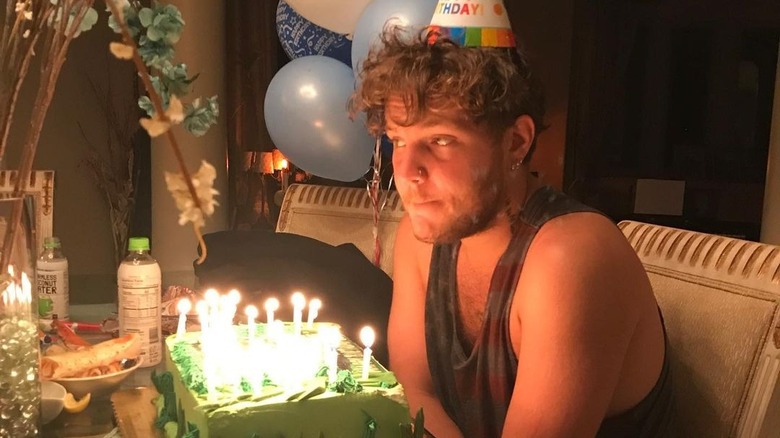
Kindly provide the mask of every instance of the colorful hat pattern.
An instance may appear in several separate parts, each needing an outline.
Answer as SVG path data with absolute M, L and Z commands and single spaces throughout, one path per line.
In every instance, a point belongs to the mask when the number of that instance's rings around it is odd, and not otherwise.
M 460 45 L 467 47 L 493 47 L 504 48 L 515 47 L 516 43 L 505 7 L 502 0 L 439 0 L 434 13 L 429 29 L 431 33 L 430 42 L 432 43 L 439 37 L 445 37 Z

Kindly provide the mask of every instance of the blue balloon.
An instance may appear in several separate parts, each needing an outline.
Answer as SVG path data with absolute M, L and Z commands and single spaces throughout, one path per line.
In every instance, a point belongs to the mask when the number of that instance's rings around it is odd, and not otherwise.
M 354 74 L 357 78 L 363 61 L 367 56 L 370 48 L 374 43 L 379 42 L 379 38 L 386 25 L 400 26 L 407 30 L 409 37 L 417 34 L 430 24 L 435 9 L 437 4 L 437 0 L 373 0 L 364 10 L 357 22 L 353 36 L 351 56 Z
M 295 59 L 280 69 L 269 84 L 264 103 L 266 125 L 274 144 L 295 165 L 318 176 L 341 181 L 353 181 L 362 177 L 369 169 L 375 142 L 366 129 L 364 116 L 351 121 L 347 108 L 347 102 L 354 90 L 354 78 L 351 68 L 331 58 L 322 56 L 308 56 Z
M 277 8 L 276 25 L 278 35 L 282 46 L 286 54 L 292 59 L 314 55 L 321 55 L 331 57 L 351 66 L 351 56 L 352 42 L 344 35 L 333 32 L 316 25 L 299 14 L 284 0 L 280 0 Z

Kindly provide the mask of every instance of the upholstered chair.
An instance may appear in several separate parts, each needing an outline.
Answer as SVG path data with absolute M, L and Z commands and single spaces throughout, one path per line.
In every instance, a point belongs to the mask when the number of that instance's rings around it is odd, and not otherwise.
M 665 320 L 670 347 L 674 393 L 681 437 L 780 437 L 780 392 L 777 384 L 780 365 L 780 247 L 720 236 L 627 221 L 618 225 L 639 256 L 646 270 Z

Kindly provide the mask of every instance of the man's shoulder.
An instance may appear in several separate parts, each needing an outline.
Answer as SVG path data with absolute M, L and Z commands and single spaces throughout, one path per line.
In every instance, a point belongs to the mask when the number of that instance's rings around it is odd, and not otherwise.
M 581 267 L 585 269 L 618 269 L 622 266 L 637 266 L 638 258 L 619 229 L 608 217 L 592 212 L 578 212 L 557 217 L 543 224 L 532 242 L 527 254 L 526 265 L 531 268 L 541 268 L 545 270 L 558 268 L 566 272 L 572 270 L 565 267 Z

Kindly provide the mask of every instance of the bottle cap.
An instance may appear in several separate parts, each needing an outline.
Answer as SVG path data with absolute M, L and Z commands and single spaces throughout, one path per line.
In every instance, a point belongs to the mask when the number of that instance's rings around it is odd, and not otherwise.
M 46 249 L 61 248 L 61 243 L 59 238 L 57 237 L 45 237 L 44 240 L 43 247 Z
M 128 243 L 128 251 L 150 250 L 150 245 L 148 237 L 130 237 Z

